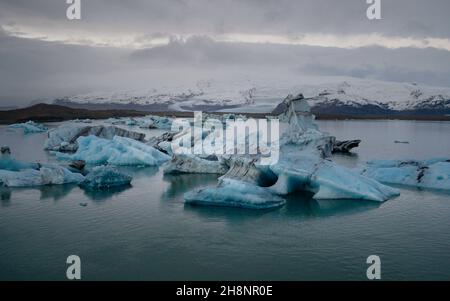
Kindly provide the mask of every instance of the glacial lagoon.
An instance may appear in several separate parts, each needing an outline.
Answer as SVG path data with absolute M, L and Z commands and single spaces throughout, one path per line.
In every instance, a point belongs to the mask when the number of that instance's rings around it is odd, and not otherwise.
M 87 192 L 74 185 L 64 185 L 35 188 L 0 188 L 0 280 L 65 280 L 66 258 L 73 253 L 81 257 L 83 280 L 362 280 L 366 280 L 366 258 L 373 254 L 381 257 L 382 280 L 450 280 L 450 194 L 441 192 L 398 187 L 402 195 L 384 203 L 354 200 L 316 201 L 306 194 L 289 195 L 285 207 L 262 212 L 242 209 L 210 207 L 196 207 L 183 204 L 183 194 L 197 187 L 217 184 L 215 175 L 163 175 L 161 168 L 141 168 L 121 167 L 134 176 L 131 187 L 103 192 Z M 450 157 L 450 122 L 395 121 L 318 121 L 319 128 L 341 139 L 362 139 L 362 144 L 350 155 L 335 155 L 332 160 L 349 167 L 355 167 L 371 159 L 426 159 L 434 157 Z M 43 150 L 46 133 L 24 135 L 20 132 L 0 126 L 0 145 L 9 145 L 15 158 L 26 161 L 55 162 L 55 158 Z M 162 130 L 148 130 L 147 136 L 162 134 Z M 52 128 L 58 124 L 45 124 Z

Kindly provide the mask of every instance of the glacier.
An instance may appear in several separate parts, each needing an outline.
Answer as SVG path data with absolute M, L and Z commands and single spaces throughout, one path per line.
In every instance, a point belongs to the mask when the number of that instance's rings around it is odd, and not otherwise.
M 122 172 L 111 166 L 96 166 L 91 170 L 85 178 L 83 182 L 79 183 L 81 187 L 89 189 L 105 189 L 118 187 L 125 186 L 129 186 L 132 180 L 131 176 Z
M 159 109 L 163 108 L 168 111 L 194 111 L 197 107 L 204 111 L 263 113 L 272 111 L 277 104 L 273 100 L 282 98 L 289 94 L 303 93 L 309 104 L 315 110 L 323 108 L 338 108 L 349 107 L 367 114 L 373 108 L 394 113 L 404 111 L 427 109 L 450 109 L 450 89 L 446 87 L 437 87 L 424 85 L 417 83 L 400 83 L 341 76 L 329 76 L 325 77 L 311 76 L 285 76 L 280 80 L 281 74 L 276 74 L 276 78 L 269 75 L 253 74 L 250 79 L 244 75 L 240 76 L 233 73 L 233 77 L 225 76 L 217 76 L 213 79 L 196 80 L 188 79 L 183 83 L 170 86 L 158 84 L 144 90 L 96 92 L 87 94 L 70 96 L 63 99 L 63 103 L 87 105 L 94 104 L 100 104 L 105 105 L 114 104 L 138 106 L 154 106 Z M 58 99 L 53 102 L 58 104 Z
M 77 160 L 84 160 L 87 164 L 98 165 L 108 164 L 113 165 L 158 166 L 167 161 L 170 160 L 170 156 L 152 147 L 133 139 L 117 136 L 110 140 L 90 135 L 92 136 L 82 136 L 77 139 L 78 148 L 76 152 L 72 154 L 60 152 L 54 152 L 57 158 L 63 160 L 68 160 L 72 161 Z
M 450 191 L 450 158 L 433 158 L 426 160 L 374 160 L 370 161 L 363 167 L 359 168 L 360 174 L 384 183 L 401 185 L 420 188 Z
M 46 132 L 48 129 L 46 127 L 33 121 L 28 121 L 24 123 L 18 123 L 9 125 L 8 127 L 12 129 L 22 129 L 24 133 L 24 134 L 28 134 Z

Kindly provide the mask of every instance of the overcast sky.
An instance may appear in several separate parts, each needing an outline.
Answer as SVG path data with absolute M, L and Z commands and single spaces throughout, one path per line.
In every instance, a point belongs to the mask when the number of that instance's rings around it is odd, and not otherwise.
M 415 82 L 450 87 L 450 0 L 381 0 L 382 20 L 369 21 L 366 16 L 367 0 L 127 0 L 81 0 L 81 20 L 69 21 L 66 17 L 66 0 L 0 0 L 0 106 L 21 105 L 35 99 L 56 97 L 101 90 L 150 88 L 183 80 L 204 79 L 223 73 L 274 74 L 333 76 L 337 75 L 405 82 Z

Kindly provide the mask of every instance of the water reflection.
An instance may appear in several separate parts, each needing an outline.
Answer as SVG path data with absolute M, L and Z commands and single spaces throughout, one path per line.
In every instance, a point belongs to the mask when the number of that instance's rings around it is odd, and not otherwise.
M 163 193 L 162 198 L 163 201 L 168 201 L 173 200 L 176 196 L 181 196 L 185 193 L 195 188 L 199 187 L 215 185 L 217 184 L 218 175 L 192 174 L 182 174 L 178 175 L 164 175 L 163 178 L 164 181 L 169 183 L 167 190 Z
M 185 213 L 197 216 L 207 221 L 217 221 L 217 220 L 229 222 L 233 224 L 242 224 L 248 221 L 251 221 L 255 219 L 279 210 L 277 208 L 258 210 L 231 207 L 211 206 L 204 206 L 188 204 L 184 204 L 184 209 Z
M 207 220 L 214 220 L 219 219 L 238 223 L 247 220 L 261 217 L 267 214 L 277 215 L 282 218 L 292 218 L 297 220 L 302 218 L 306 219 L 317 218 L 325 218 L 335 216 L 343 216 L 356 214 L 379 208 L 382 203 L 362 200 L 314 200 L 311 193 L 297 193 L 285 197 L 286 203 L 284 207 L 265 210 L 257 210 L 237 208 L 227 207 L 205 206 L 197 206 L 186 204 L 184 208 L 185 212 L 193 214 Z
M 356 214 L 370 210 L 376 209 L 380 207 L 382 203 L 378 202 L 371 201 L 365 200 L 347 200 L 343 199 L 341 200 L 316 200 L 313 209 L 313 213 L 318 217 L 340 216 L 347 215 L 351 215 Z
M 131 188 L 133 186 L 131 185 L 126 185 L 128 186 L 113 187 L 106 189 L 88 189 L 90 188 L 83 189 L 84 193 L 84 195 L 91 199 L 92 201 L 97 202 L 103 202 L 110 198 L 115 197 L 119 195 L 123 192 Z
M 11 189 L 6 187 L 1 187 L 0 185 L 0 197 L 1 205 L 2 207 L 6 207 L 10 205 L 11 195 Z
M 297 217 L 301 216 L 306 217 L 322 217 L 339 216 L 355 214 L 380 207 L 381 203 L 372 201 L 348 199 L 330 200 L 317 200 L 313 199 L 313 195 L 308 193 L 298 193 L 286 197 L 287 202 L 284 209 L 287 216 L 293 216 Z
M 75 184 L 66 184 L 62 185 L 49 185 L 40 187 L 40 198 L 41 200 L 50 199 L 57 201 L 67 196 L 73 189 L 77 187 L 77 185 Z

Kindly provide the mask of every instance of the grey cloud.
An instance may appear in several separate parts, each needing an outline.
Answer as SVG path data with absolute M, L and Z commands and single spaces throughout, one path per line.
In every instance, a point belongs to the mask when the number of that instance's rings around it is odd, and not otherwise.
M 244 0 L 132 0 L 128 1 L 110 0 L 82 1 L 82 12 L 83 20 L 79 22 L 68 22 L 65 18 L 65 1 L 47 0 L 26 1 L 22 0 L 0 0 L 0 11 L 6 12 L 2 18 L 3 22 L 13 22 L 50 30 L 54 27 L 99 32 L 109 34 L 116 32 L 134 32 L 141 33 L 166 32 L 174 34 L 204 34 L 227 33 L 258 33 L 292 35 L 299 35 L 305 33 L 320 33 L 351 34 L 379 32 L 386 35 L 403 36 L 415 36 L 450 37 L 450 29 L 448 15 L 450 4 L 449 0 L 382 0 L 382 21 L 368 21 L 364 13 L 368 6 L 365 0 Z
M 172 38 L 168 45 L 134 51 L 126 49 L 99 47 L 77 46 L 8 36 L 0 26 L 0 106 L 11 104 L 24 104 L 32 100 L 46 97 L 50 98 L 93 91 L 106 90 L 150 88 L 162 83 L 168 85 L 185 80 L 202 79 L 225 73 L 234 74 L 249 72 L 260 74 L 319 75 L 346 75 L 356 77 L 407 82 L 414 81 L 434 85 L 450 86 L 450 52 L 444 50 L 403 48 L 392 50 L 380 47 L 349 49 L 285 45 L 232 43 L 216 42 L 205 35 L 217 33 L 235 33 L 284 34 L 294 37 L 310 32 L 331 33 L 347 33 L 380 32 L 388 35 L 450 37 L 450 29 L 448 15 L 450 2 L 438 0 L 423 1 L 413 0 L 383 0 L 383 21 L 369 22 L 365 17 L 365 0 L 334 1 L 316 0 L 299 1 L 277 0 L 198 0 L 194 1 L 182 0 L 132 0 L 128 1 L 110 0 L 83 1 L 83 19 L 79 22 L 70 22 L 65 19 L 65 1 L 49 0 L 26 1 L 22 0 L 0 0 L 0 25 L 19 24 L 34 26 L 43 30 L 38 32 L 45 34 L 54 29 L 63 30 L 83 30 L 87 33 L 95 32 L 107 37 L 118 32 L 135 32 L 136 42 L 144 42 L 166 37 Z M 199 34 L 185 40 L 175 38 L 178 33 Z
M 354 49 L 346 49 L 305 46 L 262 44 L 225 43 L 215 42 L 208 38 L 202 37 L 189 38 L 186 42 L 178 41 L 173 41 L 167 45 L 133 52 L 130 56 L 131 61 L 137 64 L 152 66 L 188 66 L 202 68 L 233 66 L 251 69 L 263 66 L 267 68 L 283 68 L 290 71 L 296 70 L 305 74 L 326 75 L 344 75 L 400 81 L 416 81 L 434 85 L 447 85 L 450 72 L 450 53 L 444 50 L 403 48 L 399 49 L 388 49 L 380 47 L 369 47 Z
M 295 75 L 346 75 L 356 77 L 407 82 L 413 81 L 435 85 L 447 85 L 450 77 L 450 52 L 433 49 L 412 49 L 408 48 L 392 50 L 379 47 L 372 47 L 349 50 L 334 48 L 263 44 L 220 43 L 201 36 L 191 38 L 186 41 L 173 40 L 168 45 L 137 51 L 121 49 L 66 45 L 52 42 L 47 42 L 3 36 L 0 35 L 0 105 L 13 104 L 24 104 L 32 100 L 47 97 L 51 98 L 94 91 L 150 88 L 161 84 L 169 85 L 188 80 L 204 79 L 220 74 L 243 74 L 247 73 Z

